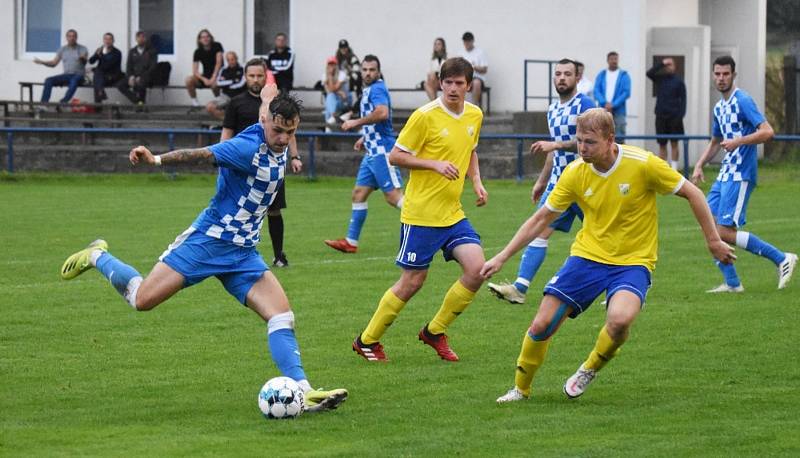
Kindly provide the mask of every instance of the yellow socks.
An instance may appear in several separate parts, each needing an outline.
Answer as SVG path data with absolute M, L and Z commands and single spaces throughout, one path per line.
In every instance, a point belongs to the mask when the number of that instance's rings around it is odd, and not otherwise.
M 517 361 L 517 366 L 515 374 L 515 387 L 526 396 L 530 396 L 532 381 L 536 372 L 543 362 L 546 356 L 550 341 L 550 339 L 539 341 L 534 341 L 527 332 L 524 337 L 520 354 Z
M 590 369 L 596 371 L 598 371 L 604 367 L 608 361 L 612 359 L 618 353 L 620 348 L 624 341 L 616 342 L 611 338 L 604 325 L 598 336 L 598 338 L 594 348 L 583 365 L 585 369 Z
M 381 299 L 378 307 L 360 338 L 362 343 L 369 345 L 379 341 L 386 330 L 393 322 L 406 303 L 400 299 L 389 289 L 386 292 Z
M 446 294 L 442 305 L 436 315 L 428 325 L 428 331 L 432 334 L 441 334 L 446 332 L 447 328 L 466 308 L 472 301 L 476 293 L 467 289 L 458 279 L 451 287 Z

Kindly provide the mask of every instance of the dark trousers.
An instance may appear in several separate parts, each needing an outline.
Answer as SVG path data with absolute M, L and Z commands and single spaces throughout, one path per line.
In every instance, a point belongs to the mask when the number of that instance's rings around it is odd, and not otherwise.
M 124 76 L 120 73 L 105 74 L 101 69 L 94 69 L 94 76 L 93 84 L 94 88 L 94 103 L 100 103 L 107 98 L 104 88 L 113 86 Z
M 147 85 L 147 81 L 142 77 L 137 78 L 133 86 L 129 85 L 129 77 L 127 75 L 121 79 L 117 85 L 117 89 L 133 103 L 145 102 Z
M 66 103 L 70 101 L 74 95 L 78 87 L 84 79 L 84 75 L 80 74 L 59 74 L 45 79 L 41 102 L 49 102 L 53 85 L 54 86 L 69 86 L 64 96 L 60 101 L 62 103 Z

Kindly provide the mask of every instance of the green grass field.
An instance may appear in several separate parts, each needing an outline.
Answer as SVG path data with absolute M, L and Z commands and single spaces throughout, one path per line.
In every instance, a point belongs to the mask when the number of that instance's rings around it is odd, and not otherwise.
M 660 256 L 648 302 L 620 356 L 608 366 L 582 398 L 571 402 L 561 393 L 562 385 L 589 353 L 605 315 L 599 304 L 563 326 L 535 383 L 531 401 L 498 407 L 493 401 L 513 384 L 514 362 L 543 285 L 565 259 L 573 234 L 553 236 L 549 255 L 523 307 L 500 302 L 482 289 L 470 309 L 450 328 L 451 343 L 463 360 L 455 365 L 441 361 L 415 337 L 420 327 L 433 316 L 446 290 L 458 275 L 458 267 L 436 259 L 424 289 L 412 300 L 383 340 L 392 362 L 382 365 L 369 364 L 350 351 L 351 341 L 367 322 L 381 295 L 400 273 L 393 263 L 399 235 L 398 214 L 374 195 L 359 254 L 343 255 L 324 247 L 322 239 L 343 236 L 349 216 L 351 179 L 289 180 L 286 251 L 292 266 L 276 272 L 293 305 L 306 370 L 315 386 L 349 388 L 351 397 L 337 412 L 280 422 L 262 419 L 255 400 L 262 382 L 278 374 L 267 353 L 265 325 L 212 279 L 184 291 L 150 313 L 134 313 L 98 273 L 92 271 L 68 283 L 57 276 L 64 257 L 100 235 L 109 241 L 112 253 L 144 272 L 206 204 L 214 189 L 214 176 L 182 176 L 173 182 L 161 176 L 6 176 L 0 179 L 0 386 L 0 456 L 114 455 L 353 456 L 459 455 L 476 456 L 669 456 L 800 455 L 800 371 L 797 348 L 800 277 L 779 292 L 773 265 L 739 249 L 739 271 L 747 290 L 743 295 L 709 296 L 702 291 L 721 282 L 685 200 L 661 197 Z M 798 250 L 800 167 L 762 168 L 760 186 L 751 199 L 748 229 L 779 246 Z M 468 216 L 482 235 L 487 255 L 496 254 L 530 212 L 529 185 L 492 180 L 488 207 L 475 209 L 470 192 L 464 194 Z M 515 278 L 517 256 L 496 278 Z M 271 260 L 271 247 L 265 242 L 260 251 Z

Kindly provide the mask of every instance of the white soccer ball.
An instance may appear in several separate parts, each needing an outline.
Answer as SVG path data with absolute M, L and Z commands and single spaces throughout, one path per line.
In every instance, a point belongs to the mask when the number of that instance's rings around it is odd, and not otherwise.
M 272 419 L 291 419 L 295 418 L 301 414 L 305 408 L 304 393 L 298 384 L 293 379 L 281 376 L 271 379 L 264 384 L 260 391 L 258 398 L 258 405 L 265 418 Z

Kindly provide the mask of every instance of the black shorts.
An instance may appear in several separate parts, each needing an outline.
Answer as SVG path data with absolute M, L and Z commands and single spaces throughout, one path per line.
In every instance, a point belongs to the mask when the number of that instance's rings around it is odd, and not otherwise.
M 672 118 L 656 116 L 656 134 L 684 134 L 684 128 L 682 118 Z M 658 139 L 658 145 L 666 145 L 668 139 Z
M 288 206 L 286 204 L 285 185 L 285 181 L 283 181 L 280 186 L 278 190 L 275 198 L 271 204 L 268 208 L 268 212 L 273 211 L 284 209 Z

